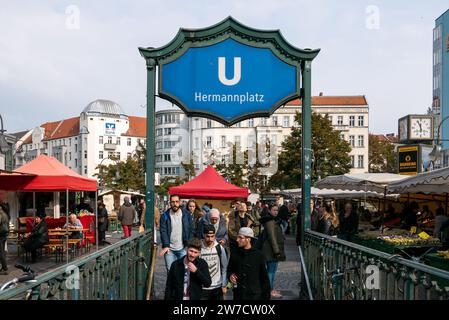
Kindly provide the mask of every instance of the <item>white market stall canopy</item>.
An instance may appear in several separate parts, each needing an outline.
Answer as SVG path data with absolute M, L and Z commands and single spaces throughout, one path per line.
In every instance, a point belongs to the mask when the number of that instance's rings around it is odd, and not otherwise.
M 321 198 L 344 199 L 352 199 L 375 198 L 384 198 L 384 193 L 371 192 L 359 191 L 343 190 L 325 189 L 321 189 L 313 187 L 311 189 L 311 197 Z M 291 196 L 295 198 L 301 198 L 301 188 L 297 189 L 288 189 L 283 191 L 284 194 Z M 387 198 L 395 198 L 399 195 L 387 195 Z
M 406 179 L 407 177 L 403 175 L 388 173 L 360 173 L 356 174 L 347 174 L 335 176 L 329 176 L 315 183 L 317 188 L 322 189 L 348 190 L 353 191 L 359 191 L 383 193 L 385 192 L 385 188 L 391 183 L 400 181 Z
M 393 193 L 413 193 L 436 194 L 440 194 L 449 193 L 449 168 L 445 168 L 436 170 L 419 174 L 394 183 L 391 183 L 388 187 L 388 192 Z

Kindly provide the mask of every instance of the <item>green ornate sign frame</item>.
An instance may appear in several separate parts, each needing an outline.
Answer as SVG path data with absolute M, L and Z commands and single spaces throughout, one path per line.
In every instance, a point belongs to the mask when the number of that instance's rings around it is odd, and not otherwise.
M 175 60 L 184 54 L 189 48 L 193 48 L 209 46 L 231 38 L 240 43 L 259 48 L 269 48 L 278 58 L 287 63 L 296 66 L 298 71 L 297 78 L 298 89 L 297 94 L 280 101 L 270 110 L 270 114 L 282 105 L 298 97 L 302 99 L 302 120 L 303 126 L 302 161 L 301 168 L 303 173 L 302 178 L 302 220 L 302 226 L 310 229 L 310 190 L 311 182 L 310 178 L 312 153 L 311 146 L 311 62 L 319 53 L 320 49 L 300 49 L 293 46 L 285 40 L 279 30 L 259 30 L 243 25 L 232 17 L 228 17 L 216 25 L 200 29 L 189 29 L 181 28 L 173 40 L 165 46 L 158 48 L 139 48 L 140 55 L 146 60 L 147 72 L 147 173 L 146 181 L 147 185 L 146 201 L 147 208 L 146 215 L 146 229 L 153 229 L 154 205 L 154 157 L 155 98 L 156 92 L 156 68 Z M 192 112 L 188 115 L 208 117 L 223 122 L 209 114 Z M 239 118 L 232 123 L 259 116 L 253 113 Z M 169 100 L 179 105 L 178 101 L 168 95 L 160 93 L 161 97 Z M 184 106 L 179 106 L 185 110 Z

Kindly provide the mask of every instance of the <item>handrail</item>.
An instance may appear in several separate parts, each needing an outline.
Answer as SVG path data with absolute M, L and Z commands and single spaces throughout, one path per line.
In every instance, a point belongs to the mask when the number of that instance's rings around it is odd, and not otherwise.
M 146 238 L 151 237 L 152 231 L 148 231 L 142 234 L 136 234 L 127 239 L 122 240 L 114 244 L 112 244 L 107 247 L 83 257 L 49 271 L 35 278 L 35 282 L 24 284 L 23 286 L 12 288 L 0 293 L 0 300 L 10 299 L 42 285 L 62 276 L 62 277 L 67 276 L 68 271 L 72 271 L 76 267 L 80 268 L 93 261 L 96 261 L 110 253 L 121 250 L 138 241 L 144 241 Z M 153 242 L 149 241 L 147 242 L 150 244 Z M 142 253 L 138 253 L 140 257 Z

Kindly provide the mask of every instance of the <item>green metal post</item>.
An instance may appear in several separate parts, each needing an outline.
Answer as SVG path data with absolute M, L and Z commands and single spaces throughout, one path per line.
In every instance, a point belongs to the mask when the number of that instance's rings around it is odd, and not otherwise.
M 136 281 L 137 287 L 137 300 L 144 300 L 145 298 L 145 275 L 146 271 L 144 267 L 144 262 L 140 260 L 137 264 L 137 277 Z M 144 247 L 143 242 L 144 242 L 143 238 L 140 238 L 138 244 L 137 248 L 138 250 L 137 257 L 144 257 Z
M 302 87 L 301 97 L 302 99 L 302 136 L 301 169 L 302 174 L 301 177 L 302 211 L 301 220 L 302 218 L 301 224 L 303 228 L 300 240 L 302 247 L 304 244 L 304 236 L 305 230 L 310 229 L 310 205 L 311 171 L 311 159 L 312 155 L 311 142 L 311 61 L 304 61 L 301 63 Z
M 145 230 L 153 230 L 154 210 L 154 161 L 155 157 L 154 152 L 154 141 L 155 133 L 154 135 L 155 119 L 155 101 L 156 61 L 150 58 L 146 60 L 147 68 L 147 136 L 146 143 L 147 141 L 146 154 L 146 205 Z

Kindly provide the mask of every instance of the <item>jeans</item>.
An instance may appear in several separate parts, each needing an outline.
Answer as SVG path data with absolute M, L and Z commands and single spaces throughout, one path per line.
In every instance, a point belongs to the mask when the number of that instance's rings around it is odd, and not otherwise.
M 183 249 L 175 251 L 170 249 L 164 256 L 165 264 L 166 264 L 167 272 L 169 272 L 171 265 L 174 261 L 183 257 L 186 255 L 186 251 L 184 247 Z
M 288 221 L 284 220 L 281 220 L 281 228 L 284 235 L 288 227 Z
M 220 288 L 212 289 L 211 290 L 203 289 L 202 294 L 201 300 L 218 301 L 224 300 L 223 296 L 223 292 L 221 286 Z
M 277 269 L 278 265 L 278 261 L 269 261 L 271 262 L 267 262 L 267 267 L 268 277 L 270 282 L 270 286 L 273 291 L 274 288 L 274 284 L 275 276 Z

